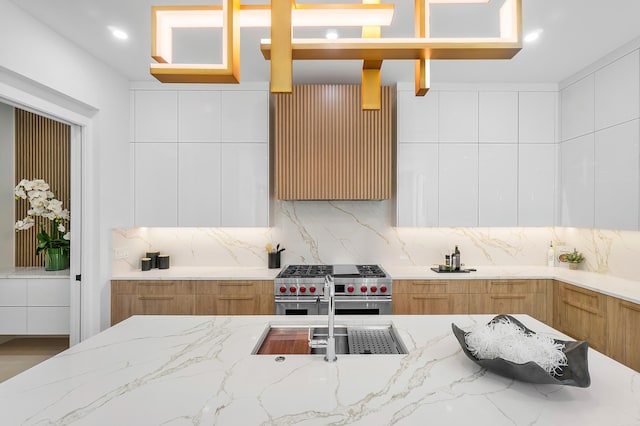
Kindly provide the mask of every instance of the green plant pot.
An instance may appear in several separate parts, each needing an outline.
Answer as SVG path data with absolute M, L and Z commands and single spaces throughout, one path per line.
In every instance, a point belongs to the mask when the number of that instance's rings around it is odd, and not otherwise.
M 45 251 L 45 271 L 52 271 L 63 270 L 69 268 L 70 262 L 69 255 L 68 251 L 62 248 L 52 248 Z
M 570 263 L 568 263 L 569 265 L 569 269 L 573 270 L 577 270 L 579 266 L 579 263 L 568 262 Z

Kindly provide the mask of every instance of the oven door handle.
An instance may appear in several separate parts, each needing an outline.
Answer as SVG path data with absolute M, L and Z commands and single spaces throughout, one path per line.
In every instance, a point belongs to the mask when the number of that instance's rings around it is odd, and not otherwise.
M 319 301 L 316 299 L 308 299 L 296 300 L 285 298 L 275 298 L 275 302 L 277 303 L 296 304 L 304 304 L 306 303 L 311 304 L 315 304 Z M 322 301 L 321 299 L 320 302 Z
M 336 298 L 336 303 L 340 302 L 341 303 L 345 302 L 350 303 L 383 303 L 392 301 L 391 297 L 382 299 L 379 298 L 375 299 L 358 299 L 351 297 L 347 298 L 340 299 Z

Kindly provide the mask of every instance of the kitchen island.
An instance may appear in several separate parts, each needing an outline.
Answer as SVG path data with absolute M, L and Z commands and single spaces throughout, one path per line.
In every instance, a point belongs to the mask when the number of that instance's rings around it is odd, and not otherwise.
M 640 424 L 640 374 L 593 350 L 589 350 L 590 388 L 581 388 L 553 385 L 534 385 L 515 381 L 484 371 L 465 356 L 451 330 L 451 322 L 465 329 L 478 322 L 487 323 L 493 315 L 415 316 L 337 317 L 336 324 L 394 324 L 408 351 L 408 355 L 341 355 L 335 363 L 326 363 L 321 355 L 286 355 L 284 361 L 277 361 L 275 355 L 251 355 L 268 324 L 326 324 L 326 317 L 226 316 L 134 316 L 0 385 L 0 410 L 3 424 L 85 424 L 94 425 L 221 424 L 225 425 L 280 424 L 470 424 L 485 425 L 541 424 L 621 425 Z M 567 337 L 526 315 L 516 315 L 529 329 L 563 339 Z

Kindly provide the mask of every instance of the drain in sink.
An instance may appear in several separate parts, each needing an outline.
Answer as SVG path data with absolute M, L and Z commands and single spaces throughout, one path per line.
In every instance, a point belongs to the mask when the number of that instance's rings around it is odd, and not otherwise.
M 350 354 L 398 354 L 400 353 L 394 340 L 390 333 L 389 329 L 363 329 L 351 327 L 347 329 Z

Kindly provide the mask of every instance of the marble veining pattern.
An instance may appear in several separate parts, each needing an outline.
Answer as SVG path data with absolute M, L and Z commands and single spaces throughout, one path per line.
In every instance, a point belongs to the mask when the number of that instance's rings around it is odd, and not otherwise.
M 640 374 L 590 349 L 589 357 L 592 387 L 584 389 L 551 385 L 534 385 L 515 381 L 486 372 L 465 357 L 451 331 L 451 322 L 466 328 L 477 322 L 487 322 L 492 316 L 399 316 L 377 317 L 376 322 L 393 322 L 409 351 L 409 355 L 341 355 L 336 363 L 326 363 L 320 355 L 288 355 L 284 362 L 275 362 L 273 355 L 250 355 L 267 322 L 292 323 L 282 317 L 133 317 L 79 344 L 26 372 L 0 384 L 0 407 L 4 424 L 110 425 L 255 424 L 275 425 L 290 424 L 320 425 L 329 424 L 444 424 L 513 425 L 548 424 L 619 425 L 640 423 Z M 527 326 L 539 332 L 563 338 L 561 334 L 526 316 L 518 316 Z M 357 324 L 368 321 L 358 317 L 340 317 L 343 322 Z M 322 317 L 305 317 L 311 323 L 322 323 Z

